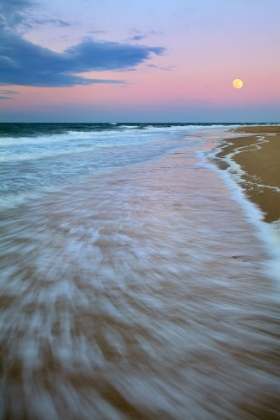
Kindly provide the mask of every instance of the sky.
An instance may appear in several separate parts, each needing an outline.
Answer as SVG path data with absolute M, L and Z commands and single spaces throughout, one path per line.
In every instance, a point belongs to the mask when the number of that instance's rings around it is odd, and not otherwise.
M 154 0 L 70 0 L 0 0 L 0 122 L 229 122 L 280 122 L 280 0 Z M 241 78 L 244 84 L 241 89 L 234 89 L 232 83 L 235 78 Z

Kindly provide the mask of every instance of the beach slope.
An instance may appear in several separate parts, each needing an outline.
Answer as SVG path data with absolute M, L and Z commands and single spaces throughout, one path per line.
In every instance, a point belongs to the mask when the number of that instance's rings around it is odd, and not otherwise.
M 235 129 L 235 133 L 240 133 L 241 137 L 230 139 L 217 156 L 221 161 L 225 160 L 228 156 L 240 166 L 243 172 L 242 177 L 242 185 L 247 196 L 261 209 L 264 214 L 264 221 L 269 222 L 277 221 L 280 217 L 280 126 L 248 126 Z

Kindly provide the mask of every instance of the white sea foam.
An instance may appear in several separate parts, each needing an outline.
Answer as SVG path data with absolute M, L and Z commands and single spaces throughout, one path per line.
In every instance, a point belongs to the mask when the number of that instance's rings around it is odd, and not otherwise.
M 43 148 L 39 150 L 33 151 L 29 153 L 22 152 L 16 153 L 15 152 L 9 155 L 4 155 L 0 156 L 0 162 L 4 163 L 5 162 L 28 161 L 40 159 L 46 159 L 54 157 L 57 157 L 65 155 L 76 155 L 81 152 L 84 153 L 93 152 L 94 146 L 89 147 L 80 147 L 62 148 L 59 150 L 52 149 L 48 147 L 47 151 Z M 102 148 L 102 145 L 98 146 Z
M 226 155 L 222 160 L 226 162 L 229 166 L 227 170 L 222 170 L 210 161 L 222 150 L 219 146 L 213 150 L 207 152 L 207 154 L 198 153 L 198 156 L 203 166 L 207 167 L 212 170 L 218 172 L 228 186 L 233 198 L 241 205 L 248 220 L 252 224 L 256 227 L 259 239 L 266 244 L 267 251 L 268 251 L 272 258 L 270 261 L 264 263 L 265 270 L 272 278 L 278 282 L 280 287 L 280 237 L 279 220 L 271 224 L 268 224 L 263 221 L 264 217 L 263 213 L 257 205 L 249 200 L 240 184 L 242 183 L 245 173 L 243 170 L 232 158 L 235 154 L 235 152 Z M 228 133 L 227 136 L 229 143 L 231 138 L 240 137 L 240 133 Z M 272 187 L 271 188 L 278 190 L 278 188 Z M 257 184 L 258 186 L 262 186 L 261 184 Z

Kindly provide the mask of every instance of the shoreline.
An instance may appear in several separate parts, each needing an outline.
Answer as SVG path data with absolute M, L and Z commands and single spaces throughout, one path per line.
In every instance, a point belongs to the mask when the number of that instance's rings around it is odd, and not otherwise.
M 238 182 L 242 187 L 246 195 L 252 202 L 256 204 L 263 214 L 263 220 L 268 223 L 278 222 L 280 219 L 280 126 L 246 126 L 232 130 L 233 133 L 240 133 L 242 136 L 229 139 L 221 146 L 221 150 L 215 155 L 214 160 L 222 170 L 226 170 L 238 177 Z

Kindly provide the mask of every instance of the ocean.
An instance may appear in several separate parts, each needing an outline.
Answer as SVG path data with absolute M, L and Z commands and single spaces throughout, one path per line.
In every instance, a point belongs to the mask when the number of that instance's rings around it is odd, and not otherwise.
M 280 334 L 279 292 L 280 248 L 272 228 L 263 222 L 260 210 L 246 198 L 241 188 L 228 171 L 221 170 L 213 158 L 225 140 L 238 135 L 230 131 L 239 124 L 0 124 L 0 320 L 1 376 L 0 419 L 61 420 L 122 420 L 126 419 L 225 420 L 280 420 L 280 368 L 279 364 Z

